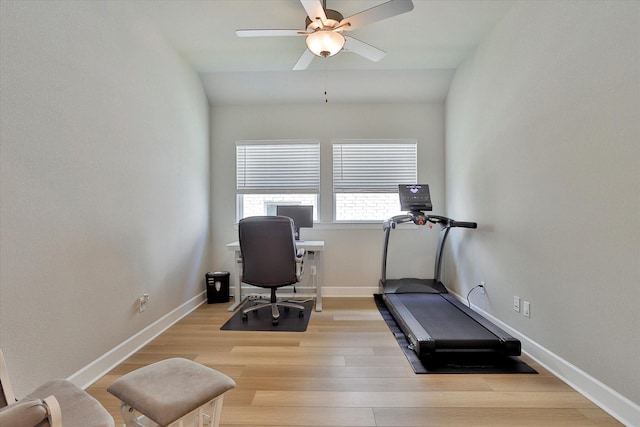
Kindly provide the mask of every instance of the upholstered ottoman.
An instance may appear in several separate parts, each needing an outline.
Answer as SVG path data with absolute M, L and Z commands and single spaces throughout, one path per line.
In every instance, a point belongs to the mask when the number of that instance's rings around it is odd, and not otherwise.
M 179 358 L 171 358 L 143 367 L 123 376 L 111 384 L 107 390 L 121 401 L 121 411 L 127 427 L 149 426 L 147 419 L 161 426 L 179 425 L 208 426 L 219 426 L 224 393 L 235 387 L 235 382 L 229 377 L 217 371 L 187 359 Z M 191 417 L 196 420 L 187 422 Z

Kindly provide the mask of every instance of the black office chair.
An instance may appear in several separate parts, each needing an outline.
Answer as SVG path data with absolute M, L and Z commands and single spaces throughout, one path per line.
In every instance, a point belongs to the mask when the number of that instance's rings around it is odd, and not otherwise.
M 272 323 L 277 326 L 280 315 L 278 307 L 298 309 L 300 318 L 304 315 L 304 306 L 290 302 L 278 300 L 276 296 L 276 288 L 292 285 L 300 281 L 303 271 L 303 265 L 304 249 L 297 249 L 295 243 L 293 222 L 290 218 L 281 216 L 256 216 L 243 219 L 239 222 L 239 240 L 242 266 L 241 271 L 241 282 L 264 288 L 270 288 L 271 292 L 270 301 L 257 300 L 256 305 L 243 309 L 242 316 L 244 321 L 248 320 L 248 313 L 267 307 L 271 307 L 272 313 Z

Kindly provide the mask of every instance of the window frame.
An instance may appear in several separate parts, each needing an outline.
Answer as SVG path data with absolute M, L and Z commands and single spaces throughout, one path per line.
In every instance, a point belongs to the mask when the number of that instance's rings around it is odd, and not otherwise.
M 387 218 L 368 218 L 360 220 L 354 218 L 338 219 L 338 207 L 337 194 L 370 194 L 374 193 L 378 194 L 391 193 L 398 194 L 398 184 L 418 183 L 418 139 L 335 139 L 331 141 L 332 161 L 332 190 L 333 212 L 332 217 L 333 223 L 368 223 L 377 222 Z M 407 174 L 403 173 L 390 174 L 391 181 L 386 183 L 380 182 L 368 187 L 341 182 L 336 185 L 336 147 L 340 147 L 341 158 L 338 167 L 343 174 L 345 170 L 344 155 L 344 147 L 356 147 L 379 146 L 387 150 L 393 145 L 402 147 L 403 153 L 399 154 L 395 160 L 398 164 L 394 169 L 404 166 L 410 166 L 412 170 Z M 369 157 L 365 159 L 360 151 L 358 157 L 351 154 L 349 160 L 355 160 L 364 164 L 354 170 L 347 170 L 347 172 L 356 174 L 360 173 L 375 175 L 377 180 L 380 176 L 380 166 L 387 166 L 389 161 L 388 151 L 384 151 L 384 155 L 374 153 Z M 373 161 L 375 166 L 370 166 Z
M 321 181 L 320 169 L 321 155 L 320 141 L 316 139 L 283 139 L 281 140 L 242 140 L 236 141 L 236 220 L 238 221 L 245 216 L 245 206 L 244 195 L 274 194 L 295 194 L 315 195 L 315 207 L 314 216 L 318 218 L 318 211 L 320 207 Z M 305 163 L 302 167 L 292 170 L 289 166 L 296 161 Z M 298 151 L 287 151 L 286 147 L 293 148 L 298 147 Z M 283 183 L 293 183 L 293 185 L 283 185 Z

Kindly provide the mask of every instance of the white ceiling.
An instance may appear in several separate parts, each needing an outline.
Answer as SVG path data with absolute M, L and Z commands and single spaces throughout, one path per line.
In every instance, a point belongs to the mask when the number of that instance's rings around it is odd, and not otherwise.
M 291 70 L 306 47 L 304 37 L 238 38 L 235 29 L 304 29 L 306 14 L 299 0 L 218 0 L 196 1 L 173 0 L 159 1 L 142 0 L 128 3 L 132 13 L 151 21 L 199 74 L 212 105 L 306 103 L 325 103 L 325 89 L 330 103 L 393 103 L 438 102 L 444 100 L 455 70 L 483 39 L 512 6 L 514 0 L 413 0 L 415 10 L 351 31 L 349 35 L 388 52 L 377 64 L 350 52 L 341 52 L 330 58 L 315 58 L 306 71 Z M 380 4 L 387 0 L 327 0 L 327 8 L 337 10 L 346 17 Z

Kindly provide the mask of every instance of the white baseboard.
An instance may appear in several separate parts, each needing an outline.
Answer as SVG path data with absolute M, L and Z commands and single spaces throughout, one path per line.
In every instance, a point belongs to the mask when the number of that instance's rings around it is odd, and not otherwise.
M 635 403 L 584 371 L 545 348 L 536 342 L 518 332 L 480 308 L 472 304 L 473 309 L 510 334 L 521 341 L 523 352 L 545 368 L 626 426 L 640 426 L 640 406 Z M 454 294 L 462 303 L 467 302 L 458 295 Z
M 148 326 L 83 368 L 66 378 L 80 388 L 85 389 L 103 376 L 119 364 L 181 319 L 190 313 L 206 301 L 206 291 L 189 300 Z
M 373 297 L 374 293 L 379 293 L 378 287 L 351 287 L 347 286 L 343 287 L 322 287 L 322 297 Z
M 322 297 L 370 297 L 379 292 L 378 287 L 367 287 L 349 286 L 339 287 L 335 286 L 327 287 L 326 286 L 321 288 Z M 242 294 L 245 295 L 261 293 L 269 293 L 252 286 L 242 286 Z M 306 286 L 296 286 L 298 291 L 298 292 L 308 294 L 315 294 L 315 288 Z M 288 288 L 283 288 L 285 291 L 284 296 Z M 233 294 L 233 289 L 231 289 L 231 293 Z

